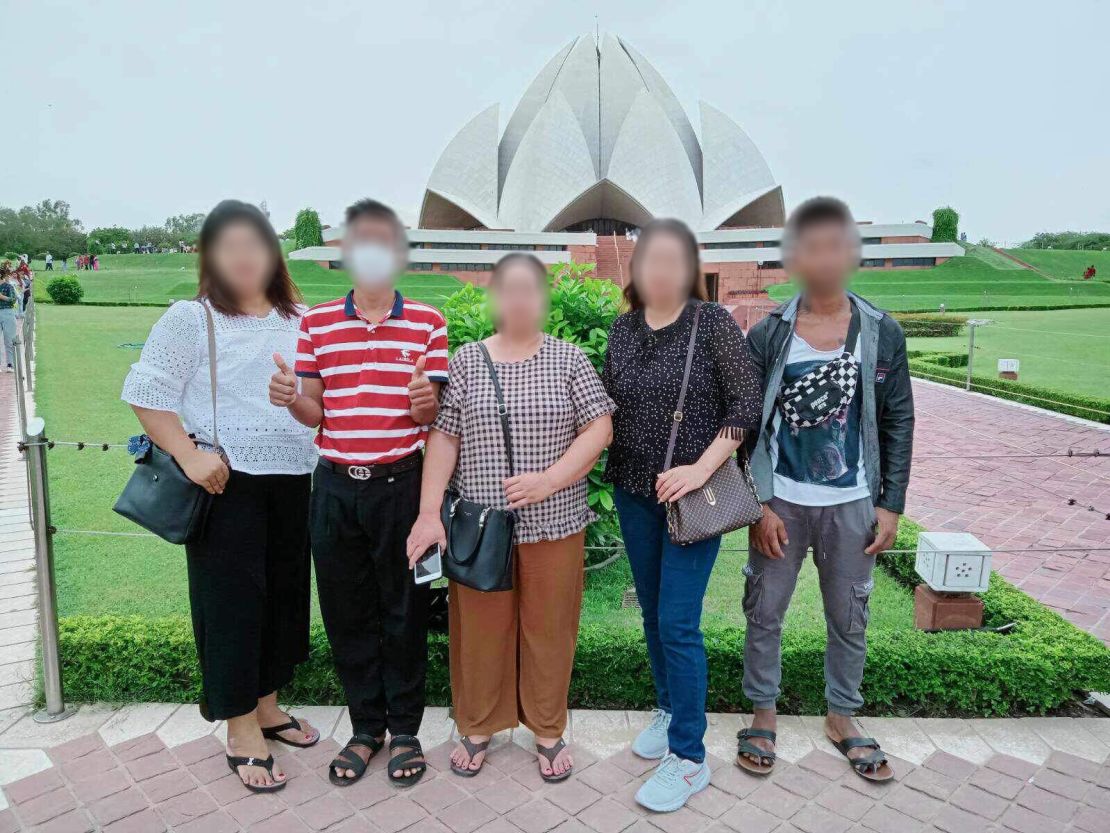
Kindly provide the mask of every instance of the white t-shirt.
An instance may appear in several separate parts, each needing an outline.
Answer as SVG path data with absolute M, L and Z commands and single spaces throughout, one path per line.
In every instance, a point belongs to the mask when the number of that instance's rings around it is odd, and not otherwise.
M 780 409 L 776 408 L 772 424 L 770 451 L 772 464 L 774 496 L 792 503 L 807 506 L 831 506 L 870 497 L 863 456 L 861 427 L 862 387 L 858 386 L 855 397 L 846 409 L 820 425 L 807 428 L 793 429 L 783 420 Z M 791 338 L 782 384 L 786 385 L 823 364 L 840 356 L 844 349 L 843 345 L 831 351 L 818 351 L 796 333 Z M 861 360 L 861 349 L 858 339 L 855 354 L 857 361 Z
M 307 474 L 313 470 L 319 457 L 313 441 L 316 431 L 300 424 L 285 409 L 269 403 L 268 385 L 275 368 L 272 355 L 279 352 L 290 365 L 294 362 L 301 316 L 284 319 L 275 308 L 265 319 L 247 315 L 227 316 L 213 310 L 217 351 L 217 417 L 220 443 L 227 454 L 232 469 L 251 474 Z M 212 446 L 212 410 L 205 314 L 199 301 L 178 301 L 155 324 L 143 348 L 139 361 L 132 365 L 120 398 L 135 406 L 178 413 L 186 429 L 204 446 Z

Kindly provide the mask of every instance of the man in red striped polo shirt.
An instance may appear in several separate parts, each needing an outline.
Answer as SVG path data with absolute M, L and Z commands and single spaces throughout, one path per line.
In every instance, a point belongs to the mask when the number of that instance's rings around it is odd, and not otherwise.
M 394 286 L 409 257 L 406 230 L 392 210 L 377 201 L 363 200 L 347 208 L 342 260 L 355 285 L 345 297 L 313 307 L 304 314 L 293 375 L 283 357 L 274 355 L 278 370 L 271 379 L 271 402 L 285 406 L 302 424 L 319 428 L 316 442 L 322 455 L 315 474 L 311 502 L 311 538 L 322 616 L 349 707 L 354 736 L 329 766 L 330 781 L 346 786 L 360 779 L 370 758 L 381 749 L 386 731 L 391 735 L 389 778 L 405 785 L 420 779 L 425 767 L 417 735 L 425 705 L 428 585 L 416 585 L 406 563 L 406 538 L 418 512 L 422 454 L 427 428 L 437 415 L 439 387 L 449 379 L 446 320 L 435 307 L 404 299 Z

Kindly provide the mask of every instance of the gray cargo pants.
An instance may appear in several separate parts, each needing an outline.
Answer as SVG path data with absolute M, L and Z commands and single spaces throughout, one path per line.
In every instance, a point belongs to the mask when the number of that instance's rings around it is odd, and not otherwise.
M 743 603 L 747 626 L 744 655 L 743 692 L 759 708 L 773 708 L 781 692 L 781 636 L 784 617 L 796 584 L 798 574 L 808 550 L 812 548 L 823 598 L 828 638 L 825 660 L 826 698 L 830 712 L 851 715 L 864 704 L 859 690 L 866 660 L 866 628 L 869 616 L 868 601 L 873 588 L 872 570 L 876 559 L 863 551 L 874 539 L 875 510 L 869 497 L 839 505 L 820 507 L 802 506 L 774 498 L 768 504 L 785 524 L 789 544 L 783 547 L 785 558 L 772 559 L 750 546 Z

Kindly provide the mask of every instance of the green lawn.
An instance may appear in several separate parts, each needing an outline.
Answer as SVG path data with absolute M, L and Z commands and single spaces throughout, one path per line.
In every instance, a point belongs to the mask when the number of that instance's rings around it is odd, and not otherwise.
M 1110 390 L 1110 308 L 1066 309 L 1039 312 L 991 311 L 975 314 L 996 323 L 976 329 L 974 367 L 977 375 L 994 376 L 999 358 L 1015 358 L 1021 361 L 1019 381 L 1074 393 L 1103 396 Z M 910 338 L 908 344 L 909 349 L 943 352 L 966 352 L 969 346 L 967 335 L 950 338 Z
M 1110 282 L 1110 251 L 1049 250 L 1043 249 L 1007 249 L 1009 253 L 1051 276 L 1063 280 L 1082 280 L 1082 274 L 1089 265 L 1095 265 L 1096 275 L 1093 280 Z
M 192 298 L 196 291 L 196 254 L 106 255 L 101 257 L 101 268 L 97 271 L 69 271 L 69 275 L 78 277 L 85 291 L 84 301 L 100 303 L 167 303 L 172 300 Z M 325 269 L 310 261 L 288 261 L 290 272 L 309 304 L 316 304 L 345 294 L 352 286 L 345 271 Z M 400 283 L 401 291 L 408 297 L 438 305 L 463 284 L 451 275 L 430 275 L 406 275 Z M 49 279 L 62 274 L 59 264 L 51 274 L 44 271 L 41 264 L 36 264 L 35 298 L 47 298 L 46 289 Z
M 123 450 L 104 451 L 58 446 L 49 455 L 53 522 L 60 530 L 55 543 L 60 614 L 141 614 L 151 616 L 188 614 L 183 551 L 154 538 L 98 537 L 68 533 L 63 530 L 82 529 L 135 532 L 140 530 L 110 510 L 133 465 Z M 118 399 L 123 378 L 139 351 L 119 346 L 141 344 L 161 311 L 156 308 L 70 307 L 39 306 L 37 410 L 46 419 L 48 436 L 55 439 L 121 442 L 141 430 L 129 407 Z M 706 602 L 706 623 L 740 625 L 744 535 L 731 535 L 718 562 Z M 638 627 L 638 612 L 620 608 L 621 595 L 632 584 L 626 560 L 588 576 L 584 618 L 623 627 Z M 872 615 L 880 627 L 911 628 L 912 602 L 909 594 L 882 571 L 877 571 Z M 791 627 L 823 630 L 815 570 L 810 563 L 804 570 L 789 621 Z
M 1028 269 L 998 268 L 978 256 L 955 257 L 938 266 L 927 269 L 881 271 L 872 270 L 860 271 L 852 281 L 852 289 L 880 307 L 894 311 L 937 311 L 942 303 L 950 311 L 1028 306 L 1056 306 L 1065 307 L 1097 304 L 1110 305 L 1110 285 L 1094 282 L 1067 283 L 1050 280 Z M 795 292 L 790 283 L 769 287 L 768 293 L 774 300 L 785 300 Z

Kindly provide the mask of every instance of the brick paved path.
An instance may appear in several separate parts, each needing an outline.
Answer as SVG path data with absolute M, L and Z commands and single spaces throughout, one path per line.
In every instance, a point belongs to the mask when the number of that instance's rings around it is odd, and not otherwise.
M 448 772 L 449 740 L 429 750 L 430 768 L 422 783 L 410 790 L 393 789 L 384 778 L 384 755 L 375 760 L 368 775 L 356 786 L 339 789 L 328 784 L 324 768 L 339 746 L 332 738 L 307 751 L 273 745 L 290 780 L 287 788 L 275 796 L 249 795 L 226 767 L 220 739 L 210 734 L 169 749 L 158 734 L 149 733 L 107 746 L 102 733 L 92 732 L 51 749 L 51 767 L 3 787 L 10 807 L 0 812 L 0 833 L 19 830 L 136 832 L 257 830 L 272 833 L 313 830 L 377 833 L 632 833 L 845 833 L 849 830 L 900 833 L 939 829 L 951 833 L 1011 830 L 1020 833 L 1107 833 L 1110 816 L 1110 771 L 1106 745 L 1076 724 L 1110 724 L 1101 720 L 1062 721 L 1061 730 L 1086 737 L 1085 758 L 1055 751 L 1040 763 L 992 752 L 981 765 L 942 751 L 933 751 L 918 765 L 894 758 L 897 781 L 876 786 L 850 773 L 842 759 L 817 746 L 792 762 L 782 759 L 769 779 L 757 778 L 712 755 L 713 782 L 682 811 L 665 815 L 650 814 L 634 803 L 633 795 L 652 767 L 625 748 L 603 757 L 576 745 L 576 776 L 561 785 L 548 785 L 538 777 L 534 756 L 512 741 L 494 747 L 479 777 L 462 780 Z M 985 721 L 998 727 L 1023 721 Z
M 993 567 L 1012 582 L 1074 623 L 1110 643 L 1110 522 L 1104 514 L 1110 511 L 1110 426 L 1100 426 L 915 379 L 914 388 L 917 415 L 914 464 L 906 514 L 930 530 L 970 531 L 994 549 L 1066 548 L 1056 553 L 996 553 Z M 1106 458 L 927 459 L 930 455 L 979 455 L 1060 453 L 1068 450 L 1101 451 Z M 1090 504 L 1102 513 L 1087 510 Z

